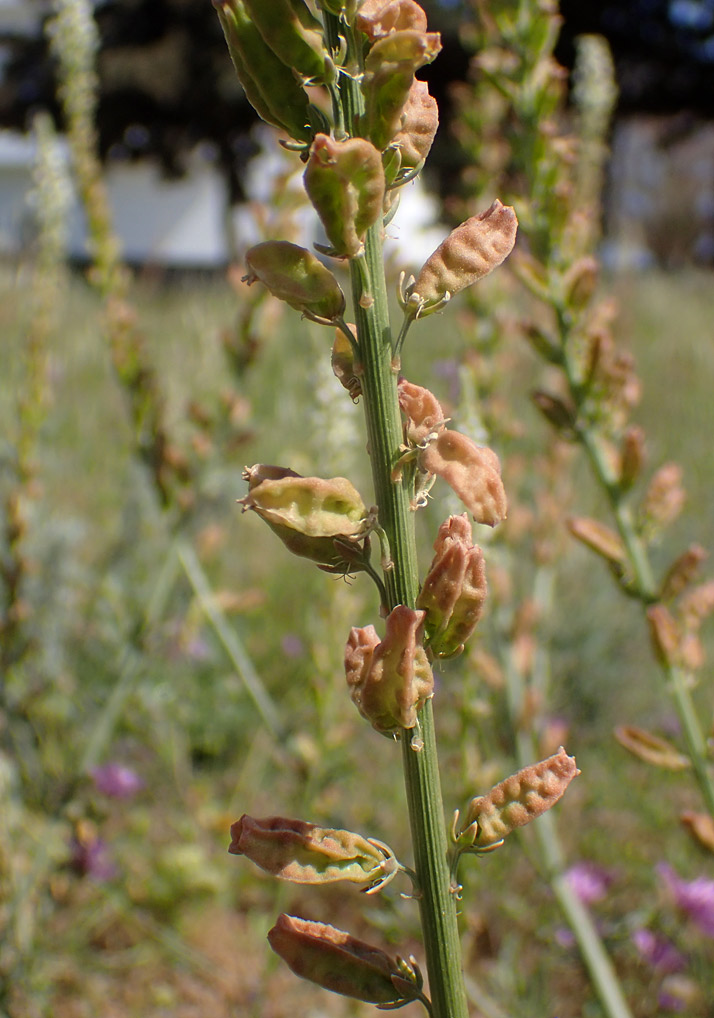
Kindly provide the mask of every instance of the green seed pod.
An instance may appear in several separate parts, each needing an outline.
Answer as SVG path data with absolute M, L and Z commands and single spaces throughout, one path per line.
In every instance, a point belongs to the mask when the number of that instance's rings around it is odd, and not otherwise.
M 251 487 L 247 495 L 239 501 L 244 511 L 253 510 L 265 521 L 292 553 L 309 559 L 331 571 L 354 572 L 360 568 L 359 557 L 348 556 L 346 551 L 340 551 L 340 542 L 355 542 L 365 535 L 368 512 L 359 494 L 346 478 L 326 479 L 302 476 L 288 472 L 285 476 L 265 479 Z M 248 475 L 262 471 L 259 465 L 248 470 Z
M 402 127 L 401 119 L 413 83 L 416 70 L 432 61 L 442 48 L 439 33 L 428 33 L 409 29 L 394 32 L 376 41 L 367 55 L 362 83 L 362 89 L 365 99 L 365 113 L 360 122 L 360 132 L 381 151 L 385 149 Z
M 449 484 L 478 523 L 494 526 L 506 517 L 507 509 L 506 495 L 501 478 L 500 465 L 497 455 L 489 448 L 477 445 L 473 440 L 455 431 L 444 430 L 420 452 L 419 459 L 420 468 L 425 472 L 439 476 Z
M 380 153 L 371 143 L 360 137 L 337 142 L 325 134 L 317 134 L 313 142 L 304 175 L 304 187 L 320 218 L 335 255 L 353 258 L 361 253 L 366 232 L 382 215 L 385 190 L 385 177 Z
M 408 302 L 415 315 L 423 315 L 431 310 L 436 310 L 453 295 L 484 277 L 504 261 L 513 248 L 516 240 L 517 220 L 513 209 L 496 200 L 489 209 L 469 219 L 454 230 L 427 260 L 409 291 Z
M 370 886 L 382 882 L 399 868 L 394 855 L 387 847 L 349 831 L 321 828 L 304 821 L 273 816 L 260 820 L 244 814 L 231 828 L 230 853 L 247 857 L 266 872 L 281 879 L 302 884 L 321 884 L 345 881 Z
M 356 362 L 354 347 L 345 334 L 342 328 L 337 327 L 331 357 L 331 364 L 334 375 L 348 392 L 353 402 L 357 401 L 362 394 L 361 379 L 361 369 Z
M 402 169 L 414 169 L 420 166 L 426 159 L 433 143 L 439 124 L 438 106 L 435 99 L 429 94 L 428 83 L 415 79 L 412 84 L 401 116 L 401 128 L 394 137 L 392 144 L 396 146 L 400 152 Z
M 417 599 L 417 608 L 426 611 L 425 627 L 430 650 L 436 657 L 448 657 L 461 653 L 466 642 L 472 634 L 481 616 L 487 592 L 484 557 L 480 548 L 473 544 L 470 524 L 467 515 L 451 517 L 441 525 L 434 546 L 436 553 Z
M 306 249 L 286 241 L 267 241 L 250 248 L 246 255 L 246 262 L 249 272 L 244 278 L 249 285 L 259 279 L 274 296 L 284 301 L 310 319 L 326 324 L 333 323 L 342 317 L 345 309 L 345 297 L 333 274 L 318 258 Z
M 405 1002 L 403 973 L 397 963 L 382 951 L 331 926 L 282 914 L 268 934 L 269 945 L 288 965 L 295 974 L 333 992 L 364 1001 L 381 1005 L 397 1005 Z M 399 977 L 399 990 L 394 986 L 392 976 Z
M 521 770 L 497 785 L 485 796 L 473 799 L 468 807 L 463 831 L 476 824 L 475 837 L 472 843 L 477 850 L 493 846 L 500 842 L 516 828 L 525 825 L 552 807 L 562 796 L 571 780 L 580 773 L 573 758 L 561 747 L 557 754 Z
M 334 68 L 323 40 L 321 24 L 312 14 L 303 0 L 244 0 L 246 9 L 265 42 L 286 66 L 292 69 L 306 81 L 314 83 L 326 83 L 334 74 Z
M 417 712 L 433 694 L 434 680 L 423 645 L 423 624 L 425 613 L 401 605 L 394 608 L 386 620 L 385 638 L 380 642 L 373 626 L 352 629 L 345 650 L 345 672 L 352 699 L 361 714 L 381 733 L 391 733 L 399 728 L 412 729 L 417 724 Z
M 248 100 L 261 118 L 267 123 L 288 134 L 291 138 L 308 143 L 313 136 L 308 124 L 308 96 L 293 74 L 292 70 L 283 63 L 266 43 L 246 11 L 243 0 L 213 0 L 238 78 Z

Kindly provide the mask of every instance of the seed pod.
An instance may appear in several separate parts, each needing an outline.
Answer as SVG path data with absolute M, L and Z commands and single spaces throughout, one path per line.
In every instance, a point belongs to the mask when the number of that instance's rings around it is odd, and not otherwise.
M 407 29 L 393 32 L 374 43 L 366 58 L 362 89 L 365 99 L 365 113 L 360 121 L 360 133 L 371 140 L 380 152 L 386 148 L 401 128 L 401 118 L 413 83 L 416 70 L 432 61 L 442 48 L 439 34 Z
M 620 452 L 620 462 L 619 479 L 621 487 L 626 490 L 630 488 L 640 476 L 645 460 L 645 435 L 643 429 L 636 425 L 631 425 L 626 430 L 623 436 Z
M 250 467 L 246 467 L 242 474 L 243 479 L 248 482 L 250 491 L 265 480 L 276 480 L 288 477 L 296 478 L 302 476 L 289 468 L 283 468 L 278 466 L 263 464 L 257 464 Z
M 496 454 L 488 448 L 477 445 L 473 440 L 455 431 L 445 430 L 420 453 L 419 461 L 421 469 L 428 473 L 442 477 L 454 490 L 476 522 L 494 526 L 507 516 L 507 500 L 501 477 L 499 460 Z
M 599 264 L 593 256 L 584 256 L 577 260 L 568 270 L 563 280 L 565 303 L 572 310 L 579 311 L 585 308 L 593 296 L 598 282 Z
M 431 148 L 439 126 L 439 112 L 436 100 L 431 96 L 426 82 L 416 79 L 412 83 L 401 117 L 401 128 L 394 137 L 392 144 L 396 146 L 400 153 L 400 164 L 402 169 L 415 169 L 425 161 Z
M 385 177 L 380 153 L 371 143 L 360 137 L 337 142 L 325 134 L 317 134 L 313 142 L 304 175 L 305 189 L 320 218 L 335 255 L 353 257 L 361 253 L 366 232 L 382 215 L 385 187 Z
M 267 241 L 250 248 L 246 255 L 246 262 L 249 272 L 243 279 L 250 285 L 257 280 L 261 281 L 275 297 L 284 301 L 307 317 L 323 323 L 334 322 L 343 315 L 345 308 L 345 297 L 333 274 L 309 250 L 286 241 Z
M 398 963 L 380 950 L 329 925 L 282 914 L 268 934 L 269 945 L 288 965 L 295 974 L 336 993 L 378 1005 L 395 1005 L 406 1002 L 402 979 L 397 990 L 391 977 L 401 975 Z
M 697 544 L 693 544 L 672 563 L 662 583 L 660 597 L 664 601 L 671 600 L 683 592 L 695 579 L 701 564 L 707 557 L 707 550 Z
M 680 814 L 680 821 L 697 843 L 708 850 L 709 852 L 714 853 L 714 818 L 709 814 L 687 811 Z
M 397 868 L 396 860 L 390 850 L 349 831 L 321 828 L 304 821 L 273 816 L 262 819 L 256 819 L 244 814 L 231 828 L 230 853 L 247 857 L 266 872 L 281 879 L 301 884 L 320 884 L 345 881 L 369 886 L 383 880 Z
M 414 445 L 418 445 L 424 441 L 431 435 L 442 431 L 446 425 L 442 407 L 434 395 L 427 389 L 409 382 L 404 378 L 400 378 L 398 384 L 398 396 L 400 409 L 406 417 L 405 434 L 406 440 Z
M 516 240 L 517 220 L 513 207 L 503 205 L 497 198 L 489 209 L 469 219 L 454 230 L 427 260 L 411 288 L 409 304 L 415 314 L 423 314 L 435 309 L 451 296 L 484 277 L 504 261 L 513 248 Z
M 387 618 L 385 638 L 380 642 L 373 626 L 352 629 L 345 649 L 345 672 L 352 699 L 361 714 L 379 732 L 390 733 L 399 728 L 411 729 L 416 725 L 418 711 L 433 693 L 433 677 L 423 645 L 423 624 L 425 613 L 401 605 L 394 608 Z
M 686 500 L 686 493 L 682 484 L 683 469 L 677 463 L 671 462 L 663 465 L 653 476 L 644 497 L 641 509 L 641 515 L 646 525 L 651 531 L 658 532 L 674 521 L 680 514 Z
M 656 604 L 649 607 L 646 613 L 650 631 L 650 639 L 655 656 L 662 665 L 666 667 L 672 666 L 678 662 L 681 646 L 681 633 L 680 628 L 668 609 L 663 604 Z
M 625 549 L 619 536 L 604 524 L 595 519 L 582 517 L 574 517 L 567 520 L 567 526 L 573 536 L 582 543 L 613 564 L 621 566 L 625 563 L 626 557 Z
M 295 70 L 304 80 L 313 83 L 325 83 L 334 76 L 334 68 L 323 41 L 321 24 L 312 14 L 303 0 L 243 0 L 248 13 L 266 44 L 288 68 Z M 267 66 L 264 73 L 270 73 Z
M 358 11 L 354 25 L 373 42 L 396 31 L 409 29 L 424 33 L 427 29 L 427 17 L 424 11 L 415 0 L 364 0 Z
M 426 611 L 425 627 L 430 650 L 436 657 L 449 657 L 461 652 L 480 619 L 487 592 L 484 557 L 481 549 L 473 544 L 470 525 L 467 515 L 449 517 L 441 526 L 434 544 L 436 553 L 417 599 L 417 608 Z
M 674 771 L 686 769 L 691 767 L 691 762 L 688 757 L 679 752 L 671 742 L 644 729 L 629 725 L 623 725 L 616 728 L 614 732 L 616 740 L 627 750 L 640 759 L 655 766 Z
M 331 359 L 331 364 L 333 372 L 342 385 L 349 393 L 352 400 L 356 402 L 362 393 L 358 367 L 355 361 L 355 354 L 353 346 L 345 335 L 342 328 L 337 328 L 333 345 Z
M 356 541 L 365 533 L 367 511 L 359 494 L 346 478 L 323 479 L 314 477 L 303 477 L 290 471 L 285 477 L 267 478 L 254 485 L 240 502 L 244 510 L 254 510 L 271 528 L 292 553 L 307 558 L 332 571 L 352 572 L 360 568 L 358 559 L 340 550 L 340 540 Z M 249 473 L 260 472 L 262 467 L 251 467 Z
M 297 140 L 308 143 L 313 136 L 308 124 L 308 96 L 293 74 L 292 70 L 281 61 L 266 43 L 246 11 L 244 0 L 213 0 L 236 72 L 247 99 L 262 119 Z
M 468 807 L 464 831 L 476 823 L 477 829 L 473 843 L 475 848 L 486 848 L 500 842 L 516 828 L 525 825 L 549 809 L 561 798 L 572 779 L 581 773 L 578 769 L 574 758 L 568 755 L 561 746 L 558 753 L 546 759 L 523 769 L 492 788 L 487 795 L 473 799 Z

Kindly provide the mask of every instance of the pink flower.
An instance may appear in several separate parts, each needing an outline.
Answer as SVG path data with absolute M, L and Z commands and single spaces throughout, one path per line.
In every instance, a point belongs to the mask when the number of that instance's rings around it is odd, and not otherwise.
M 71 844 L 71 866 L 79 875 L 91 878 L 94 882 L 102 883 L 113 879 L 117 874 L 117 868 L 112 859 L 110 851 L 106 843 L 101 838 L 90 838 L 86 839 L 74 838 Z
M 686 967 L 686 958 L 669 939 L 646 928 L 639 928 L 632 933 L 631 938 L 643 961 L 660 973 L 671 973 L 679 971 Z
M 663 863 L 657 866 L 657 872 L 662 878 L 673 898 L 677 907 L 683 910 L 704 935 L 714 938 L 714 880 L 704 877 L 700 877 L 690 881 L 682 880 L 669 864 Z
M 126 766 L 116 763 L 109 763 L 98 767 L 93 768 L 90 773 L 96 787 L 99 792 L 107 797 L 119 799 L 130 799 L 143 787 L 144 782 L 134 770 Z
M 606 895 L 608 890 L 614 879 L 613 875 L 604 868 L 593 862 L 584 861 L 575 864 L 568 869 L 565 874 L 567 881 L 578 898 L 585 904 L 590 904 L 602 900 Z

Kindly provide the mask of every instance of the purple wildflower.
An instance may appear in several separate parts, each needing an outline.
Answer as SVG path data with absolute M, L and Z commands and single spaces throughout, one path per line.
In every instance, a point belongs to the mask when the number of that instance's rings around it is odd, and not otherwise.
M 608 888 L 612 883 L 614 878 L 611 873 L 604 868 L 593 862 L 584 861 L 575 864 L 566 871 L 565 876 L 568 883 L 578 898 L 585 904 L 591 904 L 601 900 L 606 896 Z
M 680 971 L 686 967 L 686 958 L 669 939 L 646 928 L 639 928 L 632 933 L 631 938 L 642 959 L 655 970 L 661 973 L 671 973 Z
M 673 868 L 666 863 L 662 863 L 657 867 L 657 871 L 662 878 L 673 897 L 676 905 L 686 913 L 692 921 L 704 935 L 714 938 L 714 880 L 702 877 L 689 881 L 680 878 Z
M 143 787 L 144 782 L 134 770 L 126 766 L 116 763 L 109 763 L 92 769 L 90 772 L 96 788 L 102 794 L 110 798 L 123 799 L 130 799 Z
M 79 874 L 90 878 L 97 882 L 105 882 L 114 878 L 117 874 L 117 869 L 111 857 L 110 851 L 106 843 L 101 838 L 94 838 L 83 840 L 73 837 L 71 845 L 71 866 Z
M 305 650 L 302 640 L 295 634 L 286 634 L 281 641 L 281 645 L 283 652 L 287 657 L 296 658 L 302 656 Z

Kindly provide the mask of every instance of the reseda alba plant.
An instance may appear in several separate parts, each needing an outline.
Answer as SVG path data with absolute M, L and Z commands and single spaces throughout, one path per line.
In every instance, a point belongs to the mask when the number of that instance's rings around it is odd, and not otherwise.
M 376 730 L 400 744 L 414 857 L 413 868 L 398 861 L 389 846 L 361 834 L 324 828 L 299 819 L 243 817 L 233 825 L 230 852 L 243 854 L 275 877 L 299 883 L 355 882 L 372 893 L 402 872 L 411 877 L 420 912 L 430 996 L 426 994 L 417 960 L 391 956 L 331 926 L 294 916 L 280 915 L 268 938 L 272 947 L 298 975 L 338 993 L 391 1009 L 419 999 L 435 1018 L 468 1018 L 457 926 L 457 868 L 461 854 L 494 851 L 512 831 L 554 805 L 578 770 L 565 751 L 525 768 L 472 801 L 452 824 L 450 847 L 444 816 L 433 719 L 433 660 L 459 653 L 477 625 L 487 592 L 483 554 L 474 543 L 467 513 L 444 521 L 436 536 L 434 561 L 420 586 L 414 529 L 415 514 L 438 478 L 451 486 L 477 524 L 494 526 L 506 516 L 506 501 L 497 454 L 447 426 L 444 412 L 430 390 L 400 377 L 400 354 L 411 325 L 446 306 L 453 295 L 493 271 L 514 248 L 517 224 L 514 210 L 498 201 L 454 230 L 416 275 L 400 284 L 403 323 L 394 336 L 389 318 L 382 248 L 384 226 L 396 212 L 400 187 L 420 172 L 438 127 L 438 107 L 416 72 L 438 56 L 440 36 L 427 30 L 425 11 L 412 0 L 318 0 L 316 7 L 299 0 L 214 0 L 238 78 L 259 116 L 289 138 L 282 142 L 305 162 L 304 188 L 320 219 L 328 244 L 317 247 L 323 258 L 287 241 L 265 241 L 247 252 L 248 283 L 258 282 L 311 321 L 334 328 L 332 368 L 353 400 L 363 399 L 376 504 L 371 506 L 346 478 L 302 477 L 290 468 L 259 464 L 248 469 L 243 509 L 257 512 L 290 551 L 335 574 L 367 572 L 378 588 L 383 624 L 351 628 L 344 653 L 348 692 L 359 712 Z M 350 267 L 353 325 L 345 320 L 347 301 L 325 258 L 338 259 Z M 371 560 L 373 538 L 380 544 L 379 566 Z

